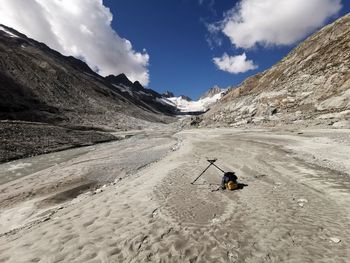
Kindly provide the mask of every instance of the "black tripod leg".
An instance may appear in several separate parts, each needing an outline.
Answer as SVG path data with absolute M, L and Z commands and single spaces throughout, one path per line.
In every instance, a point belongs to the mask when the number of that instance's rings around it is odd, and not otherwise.
M 206 169 L 192 182 L 190 183 L 193 184 L 207 171 L 205 170 L 209 170 L 207 169 L 214 163 L 210 163 Z
M 222 172 L 224 173 L 226 172 L 213 163 L 214 166 Z
M 221 191 L 220 190 L 222 189 L 220 185 L 217 189 L 211 190 L 211 192 Z

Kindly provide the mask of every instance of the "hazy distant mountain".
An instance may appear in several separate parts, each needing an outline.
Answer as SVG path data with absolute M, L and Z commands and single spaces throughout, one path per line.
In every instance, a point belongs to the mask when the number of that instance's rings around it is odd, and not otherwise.
M 350 13 L 311 36 L 297 47 L 278 63 L 269 69 L 245 80 L 240 86 L 231 90 L 203 116 L 202 125 L 243 125 L 251 123 L 270 125 L 297 124 L 325 124 L 337 127 L 350 127 L 350 17 Z
M 192 101 L 189 97 L 185 96 L 173 97 L 168 98 L 168 100 L 172 102 L 177 107 L 180 112 L 185 113 L 198 113 L 207 111 L 211 105 L 220 99 L 226 91 L 226 90 L 214 87 L 205 93 L 200 99 L 196 101 Z

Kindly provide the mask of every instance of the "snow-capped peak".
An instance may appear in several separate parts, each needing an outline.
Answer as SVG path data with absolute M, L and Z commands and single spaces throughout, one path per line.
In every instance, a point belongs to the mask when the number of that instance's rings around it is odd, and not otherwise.
M 220 91 L 219 92 L 216 88 L 216 91 L 212 91 L 213 89 L 212 87 L 206 94 L 205 92 L 206 96 L 202 96 L 199 100 L 195 101 L 190 101 L 186 100 L 183 96 L 177 97 L 173 97 L 167 98 L 167 100 L 173 103 L 177 107 L 180 112 L 189 112 L 187 113 L 196 112 L 204 112 L 209 109 L 210 105 L 211 105 L 216 102 L 223 96 L 226 91 L 226 89 L 220 89 Z
M 215 85 L 206 92 L 200 97 L 200 99 L 209 98 L 207 97 L 212 97 L 217 94 L 221 93 L 226 90 L 219 87 L 220 86 Z

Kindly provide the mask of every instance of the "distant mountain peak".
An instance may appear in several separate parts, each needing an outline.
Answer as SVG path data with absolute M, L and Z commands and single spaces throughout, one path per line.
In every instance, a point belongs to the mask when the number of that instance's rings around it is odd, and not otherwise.
M 209 98 L 210 98 L 226 90 L 221 88 L 217 85 L 215 85 L 211 88 L 200 97 L 200 99 Z
M 116 76 L 114 75 L 110 75 L 106 77 L 107 80 L 115 84 L 122 84 L 126 86 L 133 86 L 133 84 L 124 73 L 122 73 Z
M 175 97 L 175 95 L 171 92 L 167 90 L 168 91 L 166 91 L 161 95 L 166 98 Z
M 189 102 L 193 100 L 189 97 L 184 95 L 180 95 L 180 98 Z
M 139 81 L 135 81 L 133 84 L 133 86 L 134 88 L 139 90 L 143 90 L 144 88 Z
M 220 92 L 216 92 L 219 90 L 214 90 L 209 94 L 205 97 L 195 101 L 192 101 L 189 97 L 182 95 L 178 97 L 173 96 L 167 99 L 172 102 L 177 107 L 180 112 L 189 114 L 192 113 L 202 113 L 206 111 L 215 103 L 222 97 L 226 90 L 227 89 L 220 89 Z

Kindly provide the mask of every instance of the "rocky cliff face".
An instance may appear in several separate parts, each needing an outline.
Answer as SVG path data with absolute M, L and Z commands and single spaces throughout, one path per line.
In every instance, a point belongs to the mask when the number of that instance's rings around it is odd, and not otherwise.
M 130 98 L 128 99 L 134 100 L 136 104 L 140 107 L 144 108 L 149 111 L 156 113 L 161 113 L 171 115 L 176 113 L 176 107 L 164 102 L 163 96 L 151 89 L 144 88 L 137 80 L 133 83 L 123 74 L 119 74 L 121 75 L 115 76 L 111 75 L 106 77 L 106 80 L 110 83 L 121 92 L 125 96 Z
M 236 88 L 230 89 L 226 95 L 203 116 L 201 125 L 218 125 L 230 126 L 245 125 L 249 123 L 269 125 L 290 124 L 328 124 L 337 127 L 349 125 L 350 109 L 350 13 L 335 22 L 323 28 L 303 42 L 281 61 L 271 68 L 262 73 L 249 78 Z
M 42 44 L 10 28 L 0 25 L 0 120 L 16 120 L 42 122 L 56 125 L 94 127 L 105 127 L 114 129 L 123 128 L 133 128 L 144 125 L 148 122 L 166 122 L 171 120 L 171 114 L 173 109 L 160 103 L 156 99 L 159 94 L 153 91 L 145 89 L 137 82 L 131 83 L 125 75 L 104 78 L 95 73 L 83 62 L 72 57 L 66 57 Z M 132 92 L 124 92 L 127 87 Z

